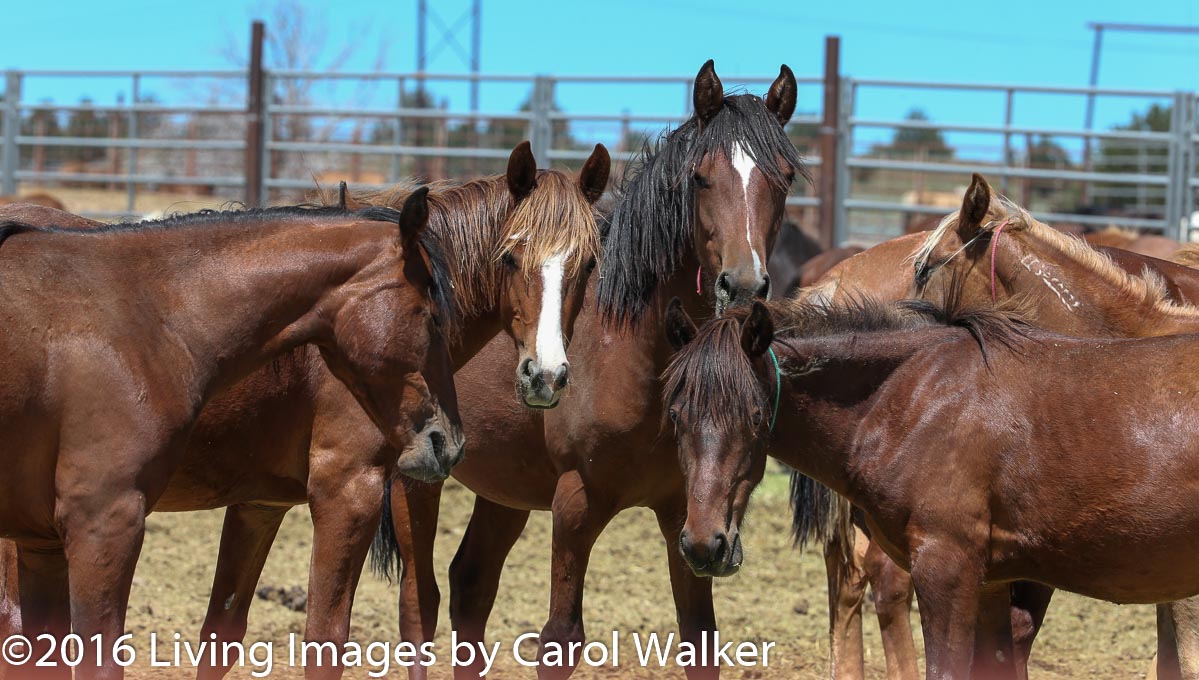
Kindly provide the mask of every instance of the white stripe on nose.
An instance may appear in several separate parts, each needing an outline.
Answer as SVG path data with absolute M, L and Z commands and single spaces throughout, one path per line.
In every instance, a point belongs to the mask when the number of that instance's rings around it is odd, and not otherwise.
M 565 260 L 570 255 L 568 250 L 567 253 L 555 255 L 547 259 L 541 268 L 543 282 L 542 301 L 536 337 L 536 361 L 539 370 L 557 371 L 559 367 L 567 363 L 561 327 L 562 301 L 562 290 Z
M 746 228 L 746 236 L 754 264 L 755 275 L 760 281 L 763 272 L 761 259 L 752 242 L 750 204 L 748 194 L 748 187 L 752 171 L 755 167 L 754 161 L 746 152 L 740 142 L 733 142 L 731 163 L 740 176 L 742 183 L 745 202 Z

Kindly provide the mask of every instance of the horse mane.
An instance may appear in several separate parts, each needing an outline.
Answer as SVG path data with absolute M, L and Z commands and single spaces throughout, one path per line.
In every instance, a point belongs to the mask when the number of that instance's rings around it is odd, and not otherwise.
M 453 285 L 459 318 L 473 316 L 494 304 L 508 272 L 495 265 L 518 245 L 525 245 L 523 268 L 526 274 L 536 271 L 551 257 L 568 253 L 564 266 L 567 276 L 575 276 L 581 267 L 589 266 L 601 249 L 596 215 L 574 180 L 568 174 L 555 170 L 538 171 L 536 186 L 529 196 L 514 205 L 504 174 L 491 176 L 463 183 L 449 180 L 428 183 L 429 225 L 425 233 L 446 253 L 452 253 L 454 266 L 447 271 Z M 350 204 L 398 206 L 421 184 L 402 183 L 382 190 L 350 191 Z M 337 200 L 336 193 L 321 196 L 327 202 Z
M 673 274 L 694 242 L 692 168 L 707 155 L 720 151 L 731 159 L 733 144 L 740 144 L 766 178 L 778 187 L 787 187 L 788 180 L 773 159 L 780 156 L 800 175 L 809 179 L 808 170 L 794 145 L 761 98 L 748 94 L 726 95 L 721 110 L 702 126 L 695 115 L 674 130 L 663 133 L 653 144 L 645 143 L 639 160 L 629 165 L 618 189 L 619 200 L 606 220 L 605 242 L 597 293 L 599 308 L 604 322 L 634 325 L 641 319 L 659 284 Z
M 1116 265 L 1108 255 L 1097 250 L 1081 238 L 1061 232 L 1033 218 L 1029 212 L 1005 197 L 997 195 L 992 197 L 988 215 L 990 220 L 980 227 L 985 232 L 992 232 L 1000 223 L 1007 222 L 1005 233 L 1023 232 L 1055 249 L 1067 257 L 1098 276 L 1112 288 L 1126 303 L 1115 307 L 1142 318 L 1146 309 L 1163 316 L 1189 322 L 1199 322 L 1199 308 L 1171 301 L 1165 281 L 1157 273 L 1147 269 L 1139 275 L 1131 274 Z M 942 239 L 958 228 L 960 210 L 944 217 L 913 255 L 917 267 L 926 266 L 933 250 Z
M 1029 332 L 1023 300 L 1005 301 L 987 306 L 967 306 L 959 279 L 949 286 L 942 301 L 910 300 L 886 304 L 868 296 L 852 295 L 844 301 L 829 305 L 809 303 L 792 298 L 764 303 L 775 327 L 773 345 L 779 345 L 798 355 L 795 342 L 818 337 L 848 336 L 943 327 L 962 329 L 976 342 L 985 363 L 990 349 L 996 345 L 1017 351 Z M 682 393 L 688 411 L 731 427 L 744 425 L 753 412 L 767 402 L 765 390 L 741 344 L 741 327 L 751 308 L 747 306 L 737 306 L 703 325 L 692 342 L 677 353 L 664 374 L 664 402 L 667 406 Z M 787 361 L 785 353 L 777 353 L 783 375 L 799 375 L 813 370 L 810 364 L 797 366 Z

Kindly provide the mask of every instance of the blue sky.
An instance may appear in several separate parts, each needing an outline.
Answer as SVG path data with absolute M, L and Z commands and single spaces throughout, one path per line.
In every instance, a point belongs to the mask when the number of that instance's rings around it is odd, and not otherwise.
M 856 1 L 812 3 L 747 0 L 606 0 L 602 3 L 540 0 L 483 0 L 482 68 L 485 73 L 691 75 L 706 58 L 714 58 L 727 86 L 739 75 L 773 75 L 784 61 L 801 77 L 821 74 L 824 34 L 841 35 L 843 72 L 853 77 L 1084 86 L 1088 75 L 1092 35 L 1088 20 L 1199 25 L 1198 0 L 1066 0 L 1009 0 L 1005 3 Z M 190 2 L 60 0 L 56 2 L 8 2 L 4 12 L 5 42 L 0 67 L 23 69 L 212 69 L 232 66 L 221 51 L 231 40 L 244 44 L 250 18 L 267 14 L 272 3 L 237 0 Z M 343 0 L 337 3 L 302 2 L 326 26 L 332 46 L 352 42 L 360 47 L 345 68 L 369 71 L 381 53 L 386 71 L 407 71 L 415 68 L 415 0 Z M 1160 90 L 1199 89 L 1199 36 L 1109 34 L 1105 38 L 1100 80 L 1102 86 Z M 859 115 L 898 119 L 909 107 L 923 107 L 937 120 L 997 124 L 1003 109 L 997 97 L 880 91 L 863 92 Z M 671 88 L 574 88 L 561 89 L 558 102 L 570 110 L 589 112 L 677 113 L 685 95 Z M 125 82 L 44 79 L 28 83 L 26 98 L 73 102 L 86 95 L 105 102 L 128 90 Z M 1017 102 L 1016 123 L 1077 128 L 1082 109 L 1081 98 L 1028 97 Z M 525 95 L 519 87 L 484 88 L 483 110 L 509 109 Z M 1104 126 L 1127 119 L 1129 112 L 1144 108 L 1144 101 L 1100 101 L 1098 120 Z M 436 14 L 452 24 L 470 0 L 430 0 Z M 429 65 L 432 71 L 466 70 L 453 52 L 445 51 Z M 799 110 L 819 109 L 817 88 L 803 88 Z M 172 82 L 148 84 L 160 97 L 171 98 Z M 438 93 L 457 102 L 463 92 L 447 86 Z

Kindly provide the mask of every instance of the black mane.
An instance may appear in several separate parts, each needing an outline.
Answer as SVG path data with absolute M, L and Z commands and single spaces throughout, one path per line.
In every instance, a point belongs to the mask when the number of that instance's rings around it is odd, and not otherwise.
M 693 243 L 693 203 L 692 170 L 703 157 L 719 150 L 731 158 L 733 143 L 740 143 L 770 182 L 785 188 L 789 182 L 773 159 L 778 155 L 806 179 L 808 173 L 795 146 L 761 98 L 748 94 L 726 96 L 720 112 L 702 126 L 694 115 L 675 130 L 660 136 L 652 147 L 647 141 L 639 163 L 628 170 L 619 189 L 620 197 L 611 215 L 607 217 L 604 250 L 601 260 L 598 297 L 601 314 L 606 322 L 637 324 L 659 283 L 673 274 Z

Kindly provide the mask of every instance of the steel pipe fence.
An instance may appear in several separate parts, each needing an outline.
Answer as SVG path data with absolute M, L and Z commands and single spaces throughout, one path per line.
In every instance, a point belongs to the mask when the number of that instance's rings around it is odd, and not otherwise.
M 75 185 L 124 190 L 124 211 L 91 212 L 96 217 L 140 216 L 139 199 L 163 186 L 188 188 L 253 204 L 289 200 L 342 177 L 357 186 L 380 187 L 414 176 L 430 179 L 501 171 L 513 144 L 528 138 L 540 164 L 578 166 L 591 152 L 592 130 L 604 129 L 614 162 L 621 166 L 638 156 L 633 140 L 683 121 L 691 113 L 691 77 L 477 75 L 424 73 L 327 73 L 262 70 L 261 111 L 250 111 L 246 71 L 6 71 L 0 115 L 0 194 L 12 195 L 29 186 Z M 810 157 L 814 173 L 832 173 L 820 192 L 799 186 L 787 202 L 806 220 L 815 222 L 818 208 L 831 201 L 831 242 L 874 241 L 897 234 L 911 222 L 943 215 L 957 207 L 948 201 L 978 170 L 999 189 L 1044 219 L 1101 227 L 1111 225 L 1155 231 L 1186 241 L 1199 226 L 1196 217 L 1199 96 L 1190 92 L 837 78 L 828 89 L 824 78 L 798 78 L 802 93 L 831 92 L 837 105 L 834 130 L 825 125 L 816 97 L 804 97 L 789 129 Z M 1047 97 L 1153 102 L 1169 113 L 1167 131 L 1029 125 L 1027 121 Z M 128 82 L 129 99 L 115 104 L 62 104 L 31 100 L 28 83 L 48 78 L 115 79 Z M 928 92 L 943 98 L 992 97 L 991 106 L 974 109 L 959 122 L 882 114 L 868 100 L 883 90 L 910 100 Z M 433 84 L 473 83 L 526 93 L 525 104 L 517 111 L 469 111 L 436 101 Z M 563 112 L 556 103 L 564 88 L 598 88 L 630 93 L 637 88 L 656 88 L 659 101 L 674 101 L 670 111 L 632 110 L 640 98 L 621 96 L 610 111 Z M 145 81 L 225 83 L 232 93 L 206 103 L 149 101 Z M 107 130 L 72 135 L 71 116 L 106 120 Z M 773 77 L 729 78 L 725 82 L 762 92 Z M 821 135 L 830 135 L 832 158 L 818 157 Z M 1038 149 L 1057 153 L 1054 167 L 1039 162 Z M 959 143 L 966 137 L 992 140 L 982 149 Z M 71 151 L 94 160 L 77 164 L 61 160 Z M 257 145 L 247 142 L 255 120 L 262 126 Z M 356 84 L 372 93 L 366 97 L 344 96 Z M 907 148 L 897 141 L 908 137 L 930 143 Z M 260 154 L 259 173 L 247 172 L 254 153 Z

